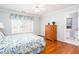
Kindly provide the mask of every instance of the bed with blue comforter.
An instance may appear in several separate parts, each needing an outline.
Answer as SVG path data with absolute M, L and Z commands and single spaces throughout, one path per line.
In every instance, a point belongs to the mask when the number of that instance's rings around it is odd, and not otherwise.
M 25 33 L 23 34 L 19 34 L 13 35 L 5 36 L 0 39 L 0 54 L 34 54 L 39 53 L 43 50 L 45 46 L 45 42 L 43 38 L 39 36 L 35 35 L 31 33 Z

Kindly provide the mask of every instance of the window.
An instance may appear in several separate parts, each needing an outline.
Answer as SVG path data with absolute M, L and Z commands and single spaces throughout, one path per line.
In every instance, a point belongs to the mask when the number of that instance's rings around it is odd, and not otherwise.
M 13 35 L 15 33 L 20 33 L 29 32 L 33 32 L 33 22 L 34 24 L 33 20 L 33 16 L 25 16 L 21 15 L 11 14 L 11 18 L 12 26 L 12 31 Z

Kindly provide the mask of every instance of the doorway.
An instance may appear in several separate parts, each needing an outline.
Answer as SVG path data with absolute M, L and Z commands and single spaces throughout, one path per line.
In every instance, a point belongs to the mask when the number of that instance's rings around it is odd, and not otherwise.
M 66 18 L 66 39 L 72 41 L 77 41 L 78 39 L 78 13 L 77 12 L 75 13 L 70 14 L 68 18 Z

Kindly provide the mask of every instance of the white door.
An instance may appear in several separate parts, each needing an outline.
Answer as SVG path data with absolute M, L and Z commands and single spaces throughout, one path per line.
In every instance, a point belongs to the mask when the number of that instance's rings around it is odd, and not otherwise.
M 78 13 L 74 13 L 70 14 L 70 17 L 66 19 L 66 23 L 67 21 L 66 26 L 66 39 L 74 41 L 77 41 L 78 39 Z

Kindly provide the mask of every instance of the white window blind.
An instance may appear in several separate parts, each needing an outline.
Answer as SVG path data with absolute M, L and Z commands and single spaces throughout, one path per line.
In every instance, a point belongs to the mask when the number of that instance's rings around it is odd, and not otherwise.
M 25 16 L 21 15 L 11 14 L 11 18 L 12 26 L 12 32 L 13 34 L 18 33 L 31 32 L 33 32 L 33 22 L 34 24 L 33 20 L 33 16 Z

